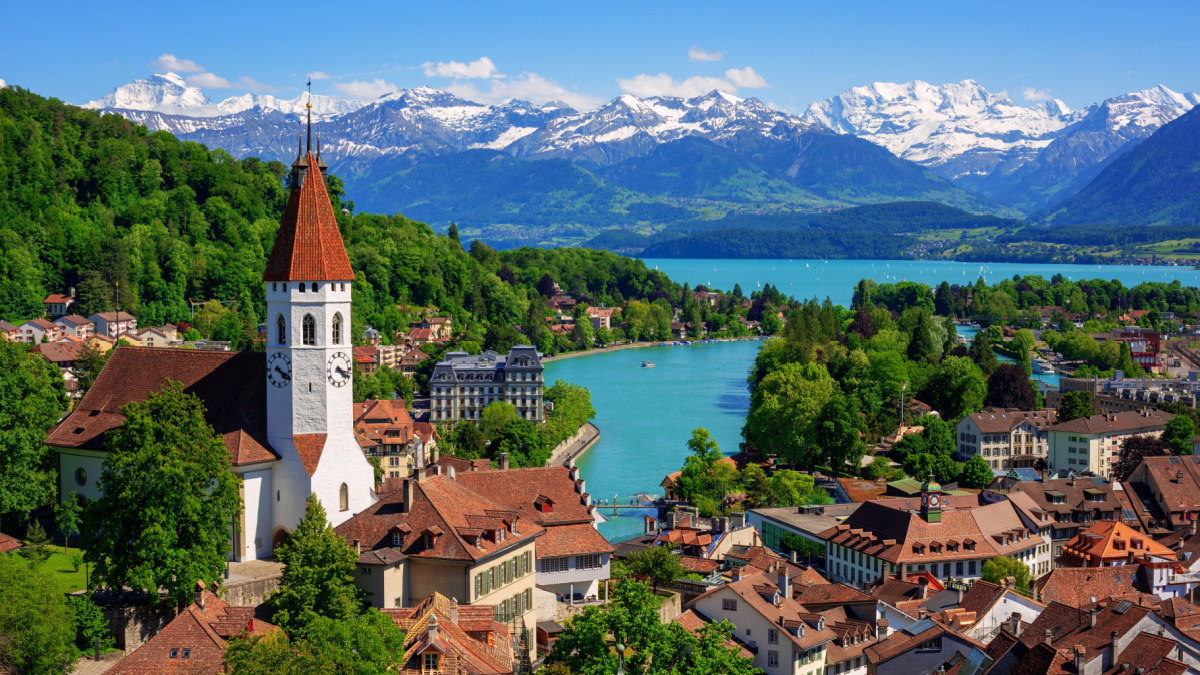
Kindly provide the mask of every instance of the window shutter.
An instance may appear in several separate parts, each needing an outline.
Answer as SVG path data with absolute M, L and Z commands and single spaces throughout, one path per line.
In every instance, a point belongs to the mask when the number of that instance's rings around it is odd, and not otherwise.
M 477 599 L 482 596 L 482 575 L 478 573 L 475 576 L 475 598 Z

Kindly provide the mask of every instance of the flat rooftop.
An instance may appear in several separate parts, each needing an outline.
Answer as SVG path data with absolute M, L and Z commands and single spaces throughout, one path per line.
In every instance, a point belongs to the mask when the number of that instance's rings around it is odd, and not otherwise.
M 794 506 L 784 507 L 751 509 L 750 513 L 758 514 L 764 518 L 776 521 L 800 531 L 815 535 L 839 524 L 856 511 L 861 506 L 860 502 L 819 506 L 820 507 L 800 507 Z

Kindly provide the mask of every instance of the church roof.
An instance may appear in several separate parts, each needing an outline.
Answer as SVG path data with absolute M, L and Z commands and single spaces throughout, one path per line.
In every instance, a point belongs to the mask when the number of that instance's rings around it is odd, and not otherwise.
M 349 261 L 322 175 L 318 170 L 308 170 L 300 187 L 292 189 L 263 277 L 264 281 L 354 280 L 355 276 Z M 310 151 L 305 158 L 309 166 L 316 166 L 316 158 Z
M 108 361 L 93 385 L 73 411 L 49 432 L 46 443 L 56 447 L 104 450 L 104 435 L 125 421 L 119 409 L 129 402 L 146 400 L 149 394 L 160 390 L 167 379 L 182 383 L 186 392 L 195 394 L 205 406 L 205 419 L 223 438 L 234 466 L 274 460 L 280 458 L 266 442 L 265 354 L 257 352 L 220 352 L 123 346 L 112 351 Z

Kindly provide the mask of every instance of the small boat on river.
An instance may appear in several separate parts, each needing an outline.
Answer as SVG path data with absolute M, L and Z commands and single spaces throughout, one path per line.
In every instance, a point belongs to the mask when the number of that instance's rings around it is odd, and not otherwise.
M 646 368 L 651 368 L 655 367 L 655 365 L 653 361 L 643 361 L 641 365 L 641 367 Z

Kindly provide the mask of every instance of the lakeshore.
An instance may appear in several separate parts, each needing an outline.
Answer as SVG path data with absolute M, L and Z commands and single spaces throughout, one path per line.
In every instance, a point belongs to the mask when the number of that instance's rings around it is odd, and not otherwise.
M 756 337 L 722 338 L 714 338 L 703 340 L 681 340 L 626 343 L 599 348 L 564 353 L 542 358 L 543 363 L 584 356 L 588 356 L 637 348 L 673 346 L 681 346 L 675 343 L 682 342 L 689 345 L 720 342 L 731 342 L 760 341 L 766 338 Z

